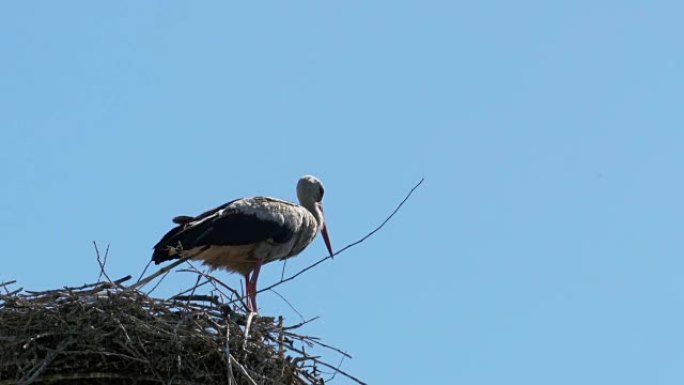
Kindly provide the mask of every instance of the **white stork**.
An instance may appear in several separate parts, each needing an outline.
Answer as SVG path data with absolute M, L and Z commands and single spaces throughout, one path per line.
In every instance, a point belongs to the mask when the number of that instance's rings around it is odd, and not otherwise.
M 212 269 L 224 269 L 242 274 L 245 278 L 247 305 L 250 311 L 257 312 L 256 296 L 258 275 L 262 264 L 293 257 L 305 249 L 320 230 L 328 251 L 333 254 L 325 223 L 322 206 L 324 191 L 322 183 L 315 177 L 307 175 L 299 179 L 297 186 L 297 194 L 300 205 L 270 197 L 253 197 L 234 200 L 194 217 L 180 216 L 172 219 L 178 226 L 172 229 L 155 245 L 152 260 L 157 264 L 169 260 L 189 256 L 193 259 L 202 261 Z

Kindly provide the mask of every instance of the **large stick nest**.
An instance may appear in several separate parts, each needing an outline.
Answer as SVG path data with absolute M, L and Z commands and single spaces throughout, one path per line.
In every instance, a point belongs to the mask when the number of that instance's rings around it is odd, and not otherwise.
M 10 289 L 12 282 L 0 284 L 0 374 L 0 384 L 299 384 L 325 384 L 319 367 L 333 373 L 338 369 L 308 354 L 304 349 L 307 345 L 322 344 L 315 338 L 300 335 L 295 332 L 305 323 L 285 327 L 282 317 L 276 318 L 247 315 L 235 301 L 216 291 L 204 295 L 195 294 L 196 285 L 188 294 L 167 299 L 155 298 L 136 289 L 124 287 L 120 284 L 130 276 L 114 282 L 108 280 L 84 286 L 37 292 Z

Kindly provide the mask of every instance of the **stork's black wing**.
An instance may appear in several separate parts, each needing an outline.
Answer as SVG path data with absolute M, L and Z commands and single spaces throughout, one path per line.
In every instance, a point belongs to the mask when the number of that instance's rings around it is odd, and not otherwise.
M 247 245 L 271 239 L 278 243 L 284 243 L 290 240 L 296 232 L 289 222 L 263 215 L 258 216 L 254 213 L 248 213 L 235 207 L 234 203 L 241 200 L 234 200 L 189 220 L 184 220 L 183 223 L 169 231 L 154 247 L 153 260 L 156 264 L 179 257 L 176 253 L 172 253 L 170 249 L 180 247 L 184 250 L 189 250 L 196 247 L 211 246 Z M 268 198 L 256 197 L 251 199 L 266 205 L 276 201 Z M 281 201 L 276 202 L 283 203 L 290 203 Z

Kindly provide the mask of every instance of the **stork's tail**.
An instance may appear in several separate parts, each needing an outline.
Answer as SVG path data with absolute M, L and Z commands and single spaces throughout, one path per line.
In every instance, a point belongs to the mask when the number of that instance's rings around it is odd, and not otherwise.
M 170 260 L 177 259 L 181 256 L 176 249 L 176 248 L 164 245 L 157 245 L 154 249 L 152 257 L 152 261 L 156 264 L 159 264 Z
M 180 258 L 182 248 L 180 240 L 176 237 L 184 230 L 184 225 L 179 225 L 168 231 L 154 247 L 153 250 L 152 261 L 156 264 L 171 260 Z M 183 216 L 174 218 L 174 223 L 179 218 L 190 218 L 188 217 Z

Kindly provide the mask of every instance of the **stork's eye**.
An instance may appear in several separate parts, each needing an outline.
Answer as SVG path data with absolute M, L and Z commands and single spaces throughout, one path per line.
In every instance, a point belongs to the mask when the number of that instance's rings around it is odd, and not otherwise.
M 319 186 L 319 190 L 320 200 L 322 200 L 324 195 L 324 190 L 323 186 Z

